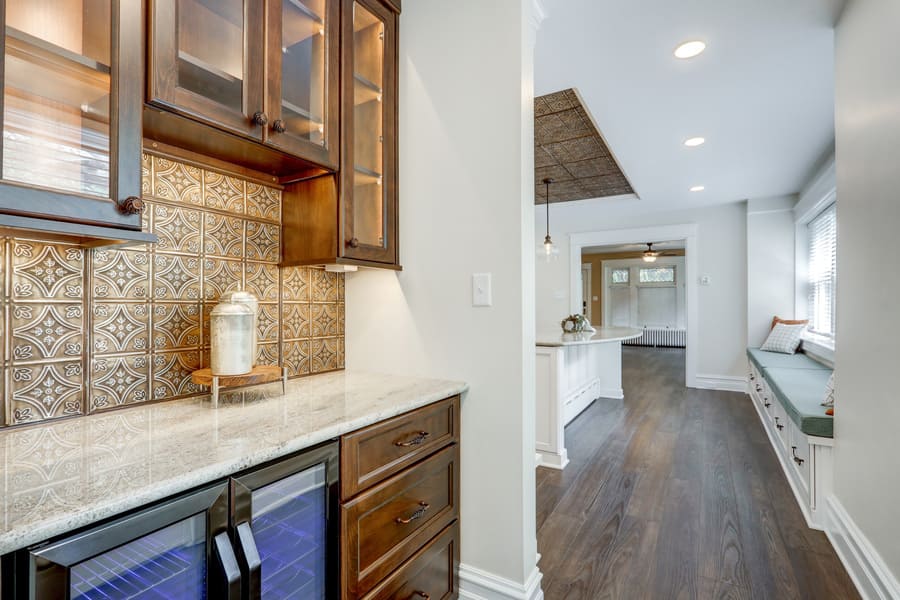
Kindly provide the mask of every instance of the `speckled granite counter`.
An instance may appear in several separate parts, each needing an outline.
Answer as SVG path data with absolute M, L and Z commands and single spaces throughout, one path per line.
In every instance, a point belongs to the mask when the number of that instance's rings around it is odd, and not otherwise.
M 465 391 L 465 383 L 343 371 L 289 381 L 285 395 L 277 383 L 223 395 L 217 409 L 205 398 L 174 401 L 19 429 L 0 432 L 0 555 L 155 501 L 328 440 L 373 423 Z

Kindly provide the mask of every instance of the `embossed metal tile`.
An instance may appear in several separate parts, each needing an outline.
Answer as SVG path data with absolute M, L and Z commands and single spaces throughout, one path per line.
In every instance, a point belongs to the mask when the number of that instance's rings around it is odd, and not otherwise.
M 0 392 L 6 400 L 3 426 L 108 409 L 151 399 L 171 399 L 204 392 L 189 380 L 192 371 L 209 362 L 209 314 L 224 293 L 245 288 L 260 299 L 258 364 L 285 364 L 293 377 L 344 367 L 344 276 L 306 267 L 280 268 L 281 191 L 175 161 L 150 153 L 141 156 L 142 188 L 147 200 L 143 226 L 160 237 L 159 244 L 118 249 L 99 248 L 87 251 L 67 245 L 0 237 L 0 368 Z M 96 475 L 115 478 L 122 474 L 97 466 Z

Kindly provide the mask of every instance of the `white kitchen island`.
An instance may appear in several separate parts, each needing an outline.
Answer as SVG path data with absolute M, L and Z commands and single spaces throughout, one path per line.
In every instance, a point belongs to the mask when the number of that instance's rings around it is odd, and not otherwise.
M 563 470 L 568 461 L 565 445 L 564 427 L 599 397 L 620 399 L 624 397 L 622 386 L 622 342 L 641 336 L 641 329 L 619 327 L 598 327 L 594 333 L 554 334 L 538 334 L 536 340 L 536 448 L 540 465 Z

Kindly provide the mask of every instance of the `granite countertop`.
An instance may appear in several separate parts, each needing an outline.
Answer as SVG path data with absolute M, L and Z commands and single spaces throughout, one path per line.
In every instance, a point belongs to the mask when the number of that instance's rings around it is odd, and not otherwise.
M 343 371 L 290 380 L 283 395 L 280 383 L 222 394 L 216 409 L 207 397 L 172 401 L 0 432 L 0 555 L 227 476 L 235 472 L 284 456 L 368 425 L 467 390 L 466 383 Z
M 596 332 L 572 333 L 561 333 L 537 334 L 536 339 L 536 346 L 542 346 L 555 347 L 602 343 L 619 342 L 639 337 L 643 334 L 641 329 L 622 327 L 597 327 Z

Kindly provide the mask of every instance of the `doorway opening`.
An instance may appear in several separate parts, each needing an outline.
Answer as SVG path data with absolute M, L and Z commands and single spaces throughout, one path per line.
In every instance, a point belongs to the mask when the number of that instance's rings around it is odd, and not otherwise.
M 697 296 L 696 283 L 696 225 L 685 225 L 653 227 L 572 234 L 570 238 L 571 294 L 572 310 L 585 315 L 592 324 L 610 327 L 629 327 L 641 329 L 644 333 L 639 339 L 629 341 L 627 345 L 655 348 L 683 348 L 685 357 L 685 386 L 696 387 Z

